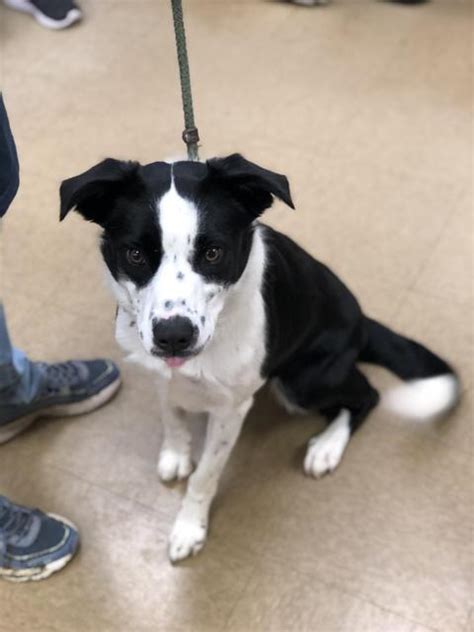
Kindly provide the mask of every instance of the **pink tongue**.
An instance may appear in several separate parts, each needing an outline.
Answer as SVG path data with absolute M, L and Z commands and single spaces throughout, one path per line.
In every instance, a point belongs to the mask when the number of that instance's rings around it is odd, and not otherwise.
M 171 368 L 177 368 L 181 366 L 185 363 L 186 359 L 187 358 L 175 357 L 170 357 L 165 359 L 166 364 Z

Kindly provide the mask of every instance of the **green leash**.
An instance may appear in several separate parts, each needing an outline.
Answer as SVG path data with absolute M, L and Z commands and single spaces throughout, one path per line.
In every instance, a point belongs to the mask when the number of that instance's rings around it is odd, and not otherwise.
M 182 135 L 182 139 L 186 143 L 188 156 L 189 160 L 195 161 L 199 160 L 198 150 L 199 136 L 198 130 L 195 124 L 194 115 L 190 73 L 188 59 L 182 4 L 182 0 L 171 0 L 177 52 L 181 87 L 182 103 L 183 107 L 185 128 Z

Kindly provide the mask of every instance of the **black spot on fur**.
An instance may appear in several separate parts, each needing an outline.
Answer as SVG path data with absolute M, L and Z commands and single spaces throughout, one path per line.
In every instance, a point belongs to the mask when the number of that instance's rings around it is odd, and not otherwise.
M 182 272 L 178 272 L 177 275 L 177 279 L 179 280 L 183 280 L 184 278 L 184 273 Z
M 131 320 L 129 324 L 130 327 L 133 327 L 136 323 L 136 321 L 135 320 Z
M 172 309 L 173 305 L 173 301 L 167 300 L 164 304 L 165 309 L 169 310 Z
M 204 325 L 206 320 L 205 316 L 201 316 L 201 324 Z

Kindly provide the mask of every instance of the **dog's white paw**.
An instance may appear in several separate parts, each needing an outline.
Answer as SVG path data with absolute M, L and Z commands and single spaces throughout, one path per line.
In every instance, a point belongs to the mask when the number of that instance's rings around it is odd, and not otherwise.
M 171 533 L 169 541 L 169 557 L 171 562 L 174 563 L 196 554 L 202 549 L 206 541 L 207 531 L 207 525 L 181 519 L 177 519 Z
M 348 411 L 344 410 L 330 425 L 324 432 L 310 440 L 304 462 L 304 470 L 306 474 L 319 478 L 325 474 L 333 471 L 338 465 L 341 459 L 350 437 L 350 415 Z
M 160 479 L 164 482 L 169 482 L 175 480 L 182 480 L 188 477 L 191 473 L 193 469 L 193 464 L 190 455 L 185 453 L 179 453 L 173 450 L 167 449 L 163 449 L 160 454 L 157 467 L 157 471 Z

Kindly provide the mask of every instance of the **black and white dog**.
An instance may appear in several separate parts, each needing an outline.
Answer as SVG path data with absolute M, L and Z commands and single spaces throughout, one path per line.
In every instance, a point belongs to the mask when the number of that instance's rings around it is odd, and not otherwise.
M 202 457 L 192 476 L 170 537 L 169 556 L 173 562 L 199 552 L 207 539 L 209 511 L 221 475 L 256 393 L 266 380 L 271 380 L 279 399 L 291 410 L 318 411 L 328 419 L 327 429 L 310 440 L 303 466 L 306 473 L 318 477 L 336 468 L 351 437 L 380 398 L 358 367 L 358 361 L 385 366 L 408 383 L 394 390 L 386 399 L 398 412 L 424 418 L 445 412 L 457 402 L 459 388 L 456 374 L 447 363 L 419 344 L 397 334 L 363 314 L 354 296 L 328 268 L 314 259 L 289 238 L 257 221 L 260 215 L 272 204 L 274 196 L 293 208 L 287 179 L 235 155 L 205 162 L 158 162 L 147 165 L 108 159 L 80 175 L 64 181 L 61 187 L 61 220 L 74 206 L 83 217 L 103 227 L 101 247 L 118 305 L 116 335 L 120 344 L 138 361 L 157 374 L 164 438 L 158 462 L 158 473 L 163 482 L 188 477 L 192 472 L 190 431 L 185 419 L 196 412 L 208 414 L 208 429 Z

